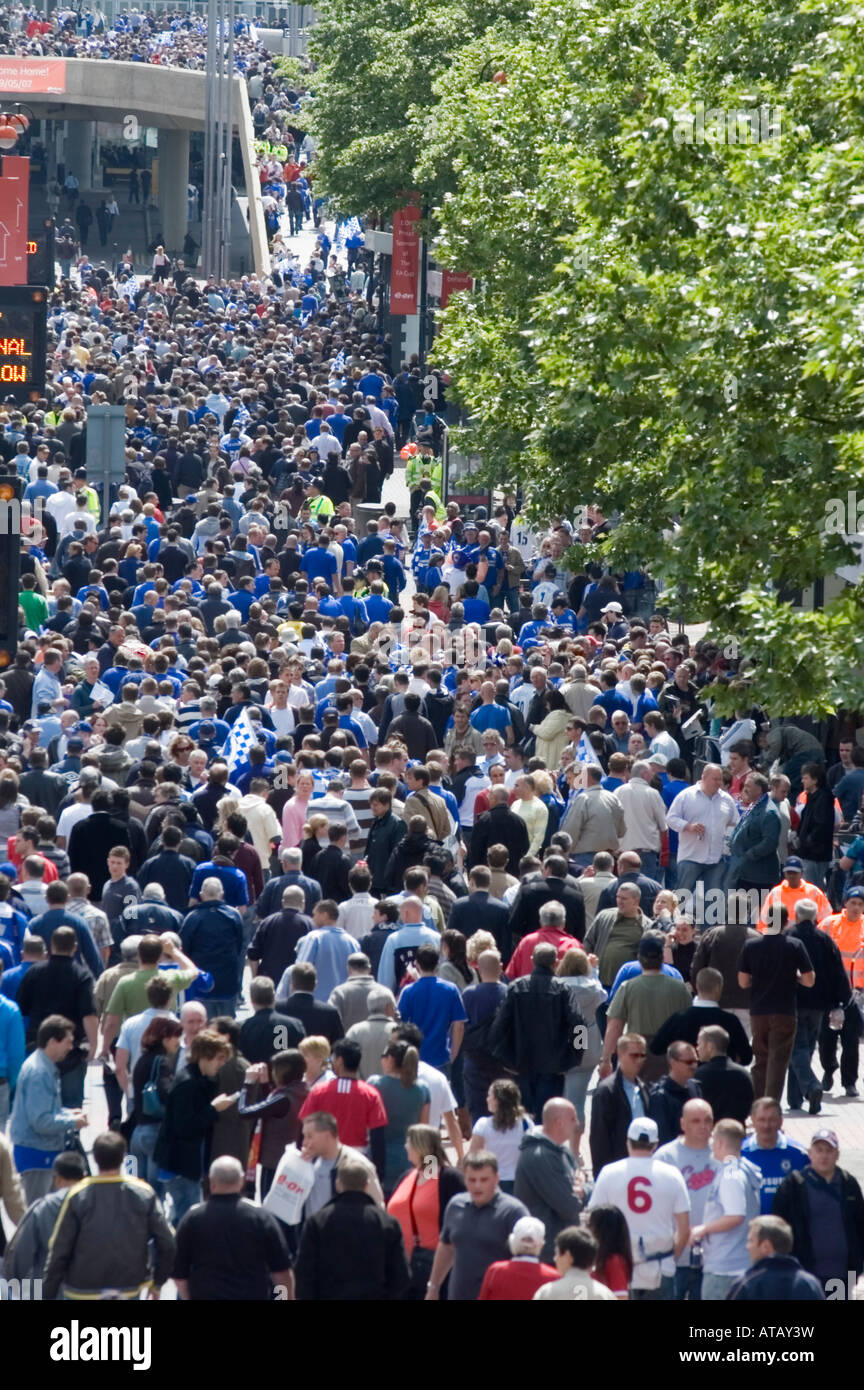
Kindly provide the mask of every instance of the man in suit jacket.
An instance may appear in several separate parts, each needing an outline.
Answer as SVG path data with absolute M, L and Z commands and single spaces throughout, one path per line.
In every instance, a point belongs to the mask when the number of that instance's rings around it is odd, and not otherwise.
M 729 845 L 730 861 L 725 884 L 726 888 L 753 889 L 767 889 L 778 883 L 781 877 L 778 847 L 781 831 L 781 822 L 777 804 L 769 797 L 769 781 L 762 774 L 751 772 L 746 777 L 742 791 L 742 805 L 749 808 L 732 832 Z
M 488 849 L 493 845 L 503 844 L 509 852 L 508 873 L 517 874 L 520 860 L 528 854 L 530 840 L 525 821 L 509 809 L 509 793 L 506 787 L 493 787 L 488 793 L 489 809 L 478 817 L 473 828 L 468 857 L 470 866 L 486 864 Z
M 275 1011 L 275 988 L 273 980 L 266 976 L 261 975 L 252 980 L 250 986 L 250 1001 L 254 1014 L 242 1024 L 239 1050 L 250 1064 L 268 1062 L 275 1052 L 295 1048 L 306 1034 L 306 1029 L 300 1020 L 287 1014 L 279 1013 Z
M 521 886 L 515 897 L 510 913 L 510 929 L 514 939 L 518 939 L 538 929 L 540 924 L 540 907 L 551 901 L 559 902 L 565 907 L 567 932 L 581 943 L 585 935 L 586 926 L 585 907 L 581 892 L 567 881 L 568 871 L 567 861 L 561 855 L 547 855 L 541 877 L 530 879 Z
M 306 1036 L 324 1036 L 333 1044 L 345 1036 L 340 1014 L 335 1007 L 315 999 L 314 994 L 318 977 L 314 966 L 308 962 L 300 962 L 285 972 L 277 988 L 276 1007 L 280 1012 L 300 1021 L 306 1029 Z
M 469 874 L 469 893 L 467 897 L 458 898 L 451 908 L 447 927 L 460 931 L 467 938 L 479 930 L 490 931 L 495 938 L 504 963 L 508 962 L 511 952 L 510 929 L 510 910 L 504 902 L 491 896 L 491 870 L 487 867 L 478 864 Z
M 639 1077 L 647 1052 L 645 1039 L 638 1034 L 624 1034 L 619 1038 L 617 1048 L 618 1069 L 597 1086 L 592 1102 L 589 1140 L 594 1178 L 605 1165 L 627 1157 L 627 1131 L 632 1119 L 640 1117 L 634 1114 L 633 1106 L 641 1104 L 641 1114 L 648 1117 L 650 1101 L 649 1092 Z
M 707 1026 L 700 1031 L 697 1042 L 697 1054 L 701 1062 L 693 1077 L 701 1087 L 703 1097 L 711 1106 L 715 1121 L 728 1118 L 737 1120 L 746 1125 L 754 1099 L 754 1089 L 750 1074 L 745 1068 L 730 1061 L 727 1055 L 729 1036 L 725 1030 L 717 1026 Z

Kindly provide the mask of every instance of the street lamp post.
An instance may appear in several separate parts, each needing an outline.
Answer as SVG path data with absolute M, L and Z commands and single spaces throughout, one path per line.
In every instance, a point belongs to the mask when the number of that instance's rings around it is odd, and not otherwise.
M 208 0 L 208 13 L 205 97 L 204 185 L 202 235 L 202 265 L 205 276 L 213 275 L 222 280 L 227 273 L 229 252 L 232 175 L 234 32 L 235 0 Z

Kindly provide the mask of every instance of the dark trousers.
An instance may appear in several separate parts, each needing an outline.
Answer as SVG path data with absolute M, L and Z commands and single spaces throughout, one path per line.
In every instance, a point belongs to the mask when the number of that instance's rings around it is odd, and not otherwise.
M 103 1066 L 103 1086 L 108 1112 L 108 1125 L 111 1130 L 118 1127 L 122 1121 L 123 1101 L 123 1093 L 114 1071 Z
M 675 1272 L 674 1281 L 674 1297 L 676 1301 L 701 1301 L 702 1267 L 698 1266 L 678 1266 Z
M 547 1100 L 557 1097 L 562 1097 L 564 1093 L 564 1074 L 536 1073 L 528 1074 L 520 1074 L 517 1078 L 525 1110 L 533 1116 L 536 1122 L 540 1123 L 543 1107 Z
M 826 1081 L 830 1080 L 837 1068 L 837 1044 L 839 1039 L 841 1047 L 840 1068 L 841 1082 L 844 1087 L 854 1085 L 857 1081 L 859 1073 L 859 1042 L 862 1030 L 861 1017 L 856 1004 L 850 1003 L 844 1009 L 845 1017 L 843 1027 L 839 1032 L 829 1028 L 827 1012 L 824 1016 L 818 1039 L 819 1057 Z
M 755 1100 L 768 1095 L 781 1102 L 786 1076 L 794 1044 L 796 1031 L 796 1016 L 784 1014 L 758 1015 L 751 1015 L 754 1061 L 752 1069 L 752 1077 Z
M 794 1109 L 800 1108 L 808 1094 L 820 1084 L 812 1068 L 812 1058 L 818 1039 L 824 1011 L 820 1009 L 798 1009 L 797 1028 L 789 1069 L 787 1085 L 787 1097 L 789 1106 Z
M 494 1070 L 477 1066 L 470 1056 L 466 1055 L 463 1067 L 463 1078 L 465 1097 L 465 1104 L 469 1112 L 472 1125 L 480 1118 L 488 1116 L 487 1095 L 489 1087 L 493 1081 L 504 1074 L 502 1067 Z
M 73 1068 L 61 1074 L 61 1100 L 64 1107 L 75 1109 L 80 1109 L 83 1105 L 85 1080 L 86 1076 L 86 1061 L 82 1061 Z

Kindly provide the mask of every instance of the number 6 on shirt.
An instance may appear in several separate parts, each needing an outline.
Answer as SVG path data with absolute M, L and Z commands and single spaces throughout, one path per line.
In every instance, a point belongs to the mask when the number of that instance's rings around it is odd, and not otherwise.
M 650 1191 L 651 1183 L 649 1178 L 639 1176 L 630 1180 L 627 1187 L 627 1200 L 630 1210 L 638 1214 L 647 1213 L 653 1205 Z

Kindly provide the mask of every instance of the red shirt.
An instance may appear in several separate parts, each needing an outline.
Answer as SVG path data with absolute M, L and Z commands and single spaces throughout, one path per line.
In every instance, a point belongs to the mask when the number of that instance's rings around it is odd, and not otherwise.
M 320 1111 L 331 1114 L 337 1121 L 340 1143 L 351 1147 L 364 1148 L 368 1143 L 369 1131 L 385 1126 L 389 1123 L 380 1093 L 373 1087 L 358 1079 L 344 1077 L 316 1084 L 306 1098 L 300 1111 L 301 1121 L 311 1114 Z
M 602 1269 L 596 1268 L 591 1271 L 592 1278 L 603 1284 L 619 1298 L 628 1297 L 629 1283 L 627 1264 L 623 1256 L 616 1254 L 609 1257 Z
M 560 962 L 567 950 L 580 945 L 578 939 L 553 927 L 542 927 L 522 938 L 513 954 L 505 972 L 508 979 L 514 980 L 531 973 L 533 966 L 532 961 L 533 951 L 536 945 L 547 943 L 555 945 L 557 952 L 557 962 Z
M 522 1256 L 505 1261 L 493 1262 L 486 1271 L 478 1297 L 479 1301 L 530 1301 L 538 1288 L 560 1277 L 555 1267 L 545 1264 L 534 1258 Z

